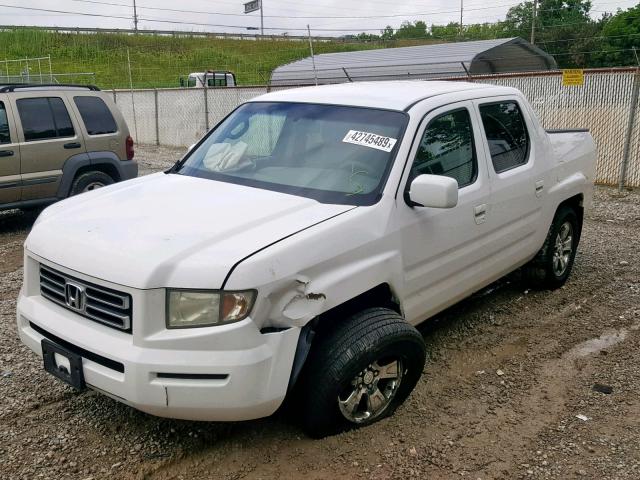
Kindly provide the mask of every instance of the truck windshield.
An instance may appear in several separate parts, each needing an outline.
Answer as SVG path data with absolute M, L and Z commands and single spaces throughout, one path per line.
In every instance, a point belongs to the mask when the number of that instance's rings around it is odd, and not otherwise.
M 370 205 L 378 201 L 407 123 L 407 115 L 401 112 L 355 107 L 294 103 L 253 102 L 242 105 L 213 130 L 174 172 L 180 174 L 239 184 L 312 198 L 324 203 Z

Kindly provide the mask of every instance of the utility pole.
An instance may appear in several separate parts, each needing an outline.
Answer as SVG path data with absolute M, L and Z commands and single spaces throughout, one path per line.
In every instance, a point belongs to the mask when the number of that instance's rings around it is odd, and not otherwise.
M 535 29 L 537 13 L 537 0 L 533 0 L 533 12 L 532 16 L 531 35 L 531 44 L 535 44 Z
M 261 29 L 261 36 L 265 37 L 264 36 L 264 25 L 263 6 L 263 0 L 259 0 L 260 2 L 260 11 Z
M 318 85 L 318 80 L 314 54 L 313 49 L 312 41 L 309 24 L 307 25 L 308 31 L 308 37 L 313 68 L 315 81 L 315 85 Z
M 132 73 L 129 48 L 127 46 L 127 56 L 128 72 L 130 88 L 132 106 L 133 116 L 134 129 L 135 133 L 135 141 L 138 142 L 138 134 L 137 123 L 134 94 L 132 78 Z
M 465 0 L 460 0 L 460 19 L 459 32 L 459 36 L 462 37 L 463 35 L 463 1 Z
M 133 15 L 134 23 L 134 31 L 137 32 L 138 30 L 138 20 L 137 11 L 136 0 L 133 0 L 133 7 L 134 17 Z

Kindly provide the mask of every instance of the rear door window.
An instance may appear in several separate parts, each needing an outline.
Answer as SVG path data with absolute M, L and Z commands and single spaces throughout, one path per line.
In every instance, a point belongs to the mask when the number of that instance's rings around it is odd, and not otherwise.
M 62 99 L 58 97 L 44 97 L 42 98 L 26 98 L 17 100 L 16 104 L 24 132 L 25 142 L 56 138 L 73 137 L 75 133 L 69 114 Z
M 500 173 L 527 163 L 529 152 L 529 136 L 524 119 L 518 104 L 514 101 L 506 101 L 504 102 L 481 105 L 480 112 L 491 155 L 493 165 L 496 173 Z
M 3 102 L 0 102 L 0 144 L 6 144 L 11 143 L 10 133 L 9 128 L 8 118 L 5 106 Z
M 74 100 L 89 135 L 95 135 L 108 134 L 117 132 L 117 124 L 107 105 L 101 98 L 92 96 L 75 96 Z

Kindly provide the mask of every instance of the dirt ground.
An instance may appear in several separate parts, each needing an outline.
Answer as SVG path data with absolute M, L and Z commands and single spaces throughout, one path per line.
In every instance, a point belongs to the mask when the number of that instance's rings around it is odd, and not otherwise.
M 526 291 L 515 273 L 421 326 L 430 354 L 423 376 L 412 395 L 394 416 L 368 428 L 317 441 L 306 438 L 285 412 L 261 421 L 221 424 L 165 420 L 143 414 L 94 392 L 76 393 L 44 372 L 40 360 L 18 342 L 13 311 L 22 276 L 22 244 L 36 216 L 13 211 L 0 214 L 0 400 L 0 479 L 223 479 L 330 478 L 403 479 L 407 478 L 458 479 L 640 479 L 640 228 L 640 194 L 598 188 L 594 208 L 586 220 L 580 249 L 571 279 L 562 289 L 552 292 Z M 138 157 L 144 174 L 169 165 L 183 152 L 168 149 L 138 148 Z

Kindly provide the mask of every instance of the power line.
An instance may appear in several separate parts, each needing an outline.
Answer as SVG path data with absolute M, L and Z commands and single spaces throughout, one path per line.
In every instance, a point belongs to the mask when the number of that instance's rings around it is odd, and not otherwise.
M 285 15 L 264 15 L 264 18 L 308 19 L 354 19 L 358 20 L 363 19 L 393 18 L 422 16 L 455 13 L 459 13 L 460 9 L 454 10 L 436 10 L 420 12 L 411 12 L 394 14 L 357 16 L 350 15 L 319 15 L 307 16 Z M 246 14 L 198 10 L 178 9 L 163 7 L 154 7 L 138 5 L 137 9 L 144 10 L 165 11 L 177 13 L 189 13 L 213 15 L 242 17 Z M 96 0 L 70 0 L 76 2 L 112 6 L 117 6 L 129 8 L 131 7 L 127 4 Z M 519 5 L 519 3 L 508 3 L 497 5 L 473 8 L 465 8 L 465 12 L 489 10 Z M 567 10 L 565 6 L 559 8 L 537 9 L 538 12 Z M 600 12 L 595 9 L 594 12 Z
M 445 11 L 434 11 L 407 13 L 381 15 L 361 16 L 339 16 L 331 15 L 319 16 L 321 15 L 311 16 L 277 15 L 264 15 L 264 18 L 308 19 L 366 19 L 389 18 L 411 17 L 451 13 L 456 13 L 460 10 L 449 10 Z M 166 11 L 180 13 L 189 13 L 213 15 L 227 16 L 244 17 L 244 14 L 240 14 L 221 12 L 194 10 L 166 8 L 167 7 L 156 7 L 138 6 L 138 9 L 145 10 Z M 105 5 L 114 6 L 130 7 L 129 5 L 95 0 L 71 0 L 76 2 Z M 466 11 L 477 11 L 501 8 L 514 5 L 513 3 L 509 3 L 487 7 L 471 8 L 464 9 Z
M 18 9 L 20 10 L 31 11 L 47 12 L 52 13 L 69 14 L 74 15 L 95 17 L 106 18 L 110 18 L 123 19 L 130 20 L 131 16 L 121 16 L 101 14 L 94 13 L 74 12 L 59 10 L 30 7 L 17 6 L 13 5 L 0 4 L 0 7 Z
M 245 26 L 231 25 L 223 25 L 197 22 L 181 21 L 176 20 L 158 19 L 150 17 L 141 18 L 142 20 L 149 22 L 185 25 L 219 27 L 232 28 L 246 28 Z M 338 32 L 347 33 L 358 32 L 380 32 L 383 28 L 344 28 L 340 29 L 334 28 L 324 28 L 314 27 L 314 30 L 325 32 Z M 543 29 L 551 27 L 564 27 L 581 24 L 596 24 L 596 21 L 591 20 L 592 21 L 559 24 L 543 26 L 542 24 L 539 28 Z M 285 27 L 265 27 L 265 30 L 280 31 L 303 31 L 307 28 Z M 489 25 L 493 24 L 497 25 L 506 23 L 503 21 L 502 21 L 484 23 L 483 25 Z
M 44 12 L 93 17 L 122 19 L 131 20 L 129 16 L 103 14 L 82 12 L 19 6 L 14 5 L 0 4 L 0 7 L 30 11 Z M 138 19 L 146 22 L 197 26 L 246 29 L 246 25 L 237 25 L 219 24 L 173 20 L 158 18 L 146 17 Z M 332 32 L 380 32 L 380 28 L 357 29 L 353 28 L 344 28 L 340 29 L 332 28 L 322 28 L 314 27 L 315 31 Z M 588 24 L 596 24 L 593 19 L 588 21 L 567 23 L 552 25 L 539 25 L 541 30 L 553 27 L 565 27 L 573 25 Z M 280 31 L 302 31 L 306 30 L 305 28 L 285 27 L 265 27 L 265 30 Z M 504 21 L 488 22 L 483 25 L 499 24 L 503 24 Z

